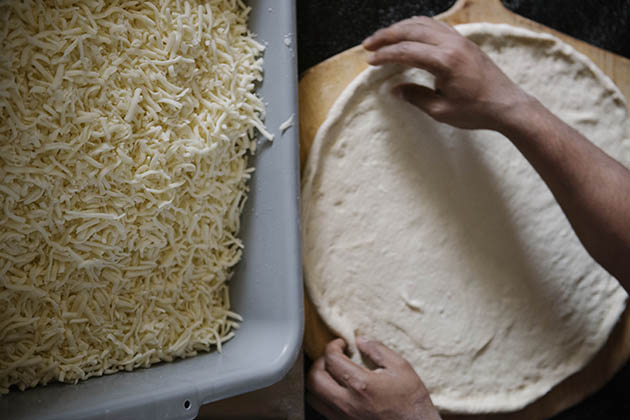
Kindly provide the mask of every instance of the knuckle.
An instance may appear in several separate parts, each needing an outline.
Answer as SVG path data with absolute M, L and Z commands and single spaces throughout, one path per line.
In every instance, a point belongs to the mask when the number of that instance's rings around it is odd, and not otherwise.
M 453 67 L 457 65 L 457 64 L 460 60 L 459 54 L 460 54 L 458 50 L 454 48 L 449 48 L 451 49 L 447 49 L 442 52 L 442 58 L 441 60 L 446 67 L 448 69 Z
M 335 358 L 333 353 L 326 353 L 324 357 L 324 364 L 326 369 L 328 369 L 335 364 Z
M 430 115 L 439 120 L 444 117 L 447 111 L 446 107 L 440 102 L 432 102 L 427 107 L 427 111 Z M 405 360 L 396 360 L 396 365 L 400 367 L 405 367 Z
M 459 36 L 455 37 L 453 42 L 454 50 L 460 54 L 463 54 L 470 49 L 472 45 L 474 45 L 471 41 L 466 38 L 462 36 Z
M 334 341 L 330 341 L 326 346 L 325 351 L 325 355 L 327 356 L 332 353 L 336 350 L 336 340 L 332 340 Z
M 350 386 L 356 391 L 361 394 L 367 394 L 369 390 L 369 385 L 367 381 L 365 379 L 361 378 L 357 378 L 350 381 Z
M 380 347 L 378 342 L 372 341 L 368 341 L 365 345 L 365 350 L 372 356 L 370 357 L 375 357 L 382 358 L 383 356 L 381 347 Z
M 383 28 L 376 30 L 373 35 L 376 36 L 381 36 L 385 33 L 386 33 L 389 28 Z
M 383 41 L 389 44 L 393 44 L 394 43 L 401 37 L 401 32 L 402 34 L 401 28 L 397 27 L 392 27 L 382 34 L 382 37 Z
M 389 36 L 389 34 L 392 28 L 383 28 L 385 29 L 380 29 L 376 31 L 373 35 L 373 37 L 378 39 L 379 41 L 380 42 L 387 41 Z
M 327 354 L 325 357 L 325 366 L 328 371 L 339 371 L 340 369 L 343 365 L 342 357 L 339 355 L 335 353 L 330 353 L 332 354 Z
M 410 29 L 410 32 L 413 38 L 418 40 L 427 38 L 427 36 L 426 36 L 428 32 L 426 28 L 421 26 L 415 26 L 414 28 Z
M 398 49 L 398 53 L 402 59 L 406 60 L 410 60 L 412 58 L 413 54 L 413 49 L 411 44 L 407 42 L 403 42 L 397 47 Z
M 404 37 L 409 31 L 409 25 L 399 25 L 391 28 L 390 35 L 391 36 L 396 39 L 400 39 Z

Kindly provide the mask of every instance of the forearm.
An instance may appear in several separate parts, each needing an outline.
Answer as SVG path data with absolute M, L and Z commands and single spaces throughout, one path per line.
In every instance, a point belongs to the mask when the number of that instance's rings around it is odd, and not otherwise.
M 626 290 L 630 290 L 630 171 L 605 153 L 575 130 L 560 120 L 533 98 L 518 109 L 511 109 L 503 118 L 499 129 L 522 153 L 545 181 L 567 217 L 580 240 L 591 256 L 620 281 Z
M 415 66 L 431 72 L 435 77 L 435 89 L 411 84 L 399 85 L 396 90 L 406 100 L 416 106 L 438 121 L 460 128 L 475 129 L 494 129 L 506 135 L 530 162 L 550 188 L 585 248 L 596 260 L 622 283 L 626 290 L 630 290 L 630 263 L 625 262 L 630 256 L 630 172 L 573 129 L 561 121 L 507 77 L 479 47 L 446 25 L 425 17 L 415 17 L 379 31 L 363 42 L 364 47 L 373 53 L 368 60 L 371 65 L 394 63 Z

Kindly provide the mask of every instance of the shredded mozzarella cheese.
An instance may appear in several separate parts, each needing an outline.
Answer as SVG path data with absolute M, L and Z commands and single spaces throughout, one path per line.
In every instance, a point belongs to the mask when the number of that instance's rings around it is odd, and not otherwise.
M 8 392 L 10 385 L 23 389 L 56 380 L 70 382 L 174 359 L 218 347 L 232 337 L 242 318 L 231 310 L 226 282 L 241 256 L 242 245 L 237 235 L 252 168 L 247 168 L 247 154 L 255 150 L 255 130 L 270 138 L 263 125 L 264 104 L 253 92 L 262 75 L 262 46 L 254 40 L 247 28 L 248 8 L 239 0 L 151 0 L 143 1 L 105 0 L 0 0 L 0 301 L 0 392 Z
M 294 113 L 292 113 L 284 122 L 280 124 L 279 129 L 282 135 L 284 132 L 293 126 L 294 122 Z

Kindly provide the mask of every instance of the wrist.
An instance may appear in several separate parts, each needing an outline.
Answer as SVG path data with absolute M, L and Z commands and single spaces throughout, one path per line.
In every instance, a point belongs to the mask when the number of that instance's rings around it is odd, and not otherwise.
M 517 98 L 501 108 L 501 110 L 495 114 L 495 125 L 494 130 L 499 132 L 508 138 L 511 139 L 520 133 L 526 132 L 534 128 L 547 111 L 545 107 L 534 97 L 522 91 L 522 94 Z
M 411 418 L 415 419 L 432 420 L 441 420 L 441 417 L 438 411 L 433 404 L 430 397 L 428 393 L 426 393 L 416 402 L 414 411 Z

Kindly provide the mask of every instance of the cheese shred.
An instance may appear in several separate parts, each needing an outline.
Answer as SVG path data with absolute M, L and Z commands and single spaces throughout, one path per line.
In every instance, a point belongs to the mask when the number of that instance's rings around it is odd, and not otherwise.
M 271 136 L 264 128 L 264 104 L 254 93 L 256 83 L 262 79 L 262 48 L 246 27 L 250 9 L 239 0 L 81 0 L 0 0 L 0 392 L 5 393 L 12 387 L 23 389 L 54 380 L 73 383 L 89 377 L 137 368 L 218 348 L 233 335 L 242 318 L 230 310 L 227 282 L 243 250 L 237 235 L 252 169 L 247 166 L 247 155 L 255 150 L 255 133 Z

